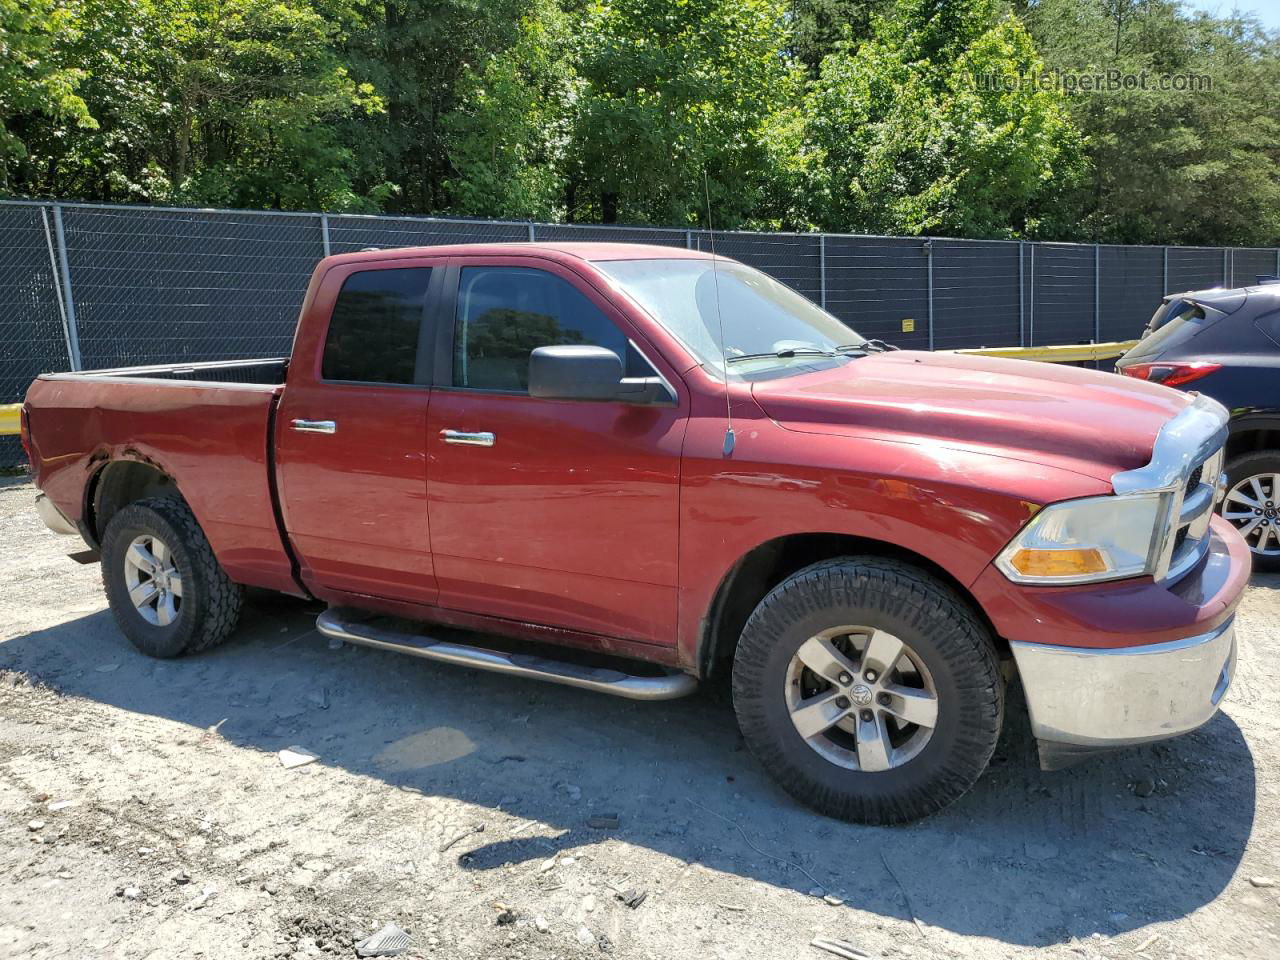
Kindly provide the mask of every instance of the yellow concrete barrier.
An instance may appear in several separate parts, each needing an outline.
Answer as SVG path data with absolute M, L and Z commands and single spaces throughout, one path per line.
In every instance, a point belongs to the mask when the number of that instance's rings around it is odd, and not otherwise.
M 20 414 L 21 404 L 0 405 L 0 435 L 18 435 L 20 431 Z
M 958 353 L 988 356 L 1034 360 L 1048 362 L 1085 362 L 1112 359 L 1120 356 L 1137 344 L 1137 340 L 1130 341 L 1033 347 L 1003 347 L 963 349 L 952 351 Z

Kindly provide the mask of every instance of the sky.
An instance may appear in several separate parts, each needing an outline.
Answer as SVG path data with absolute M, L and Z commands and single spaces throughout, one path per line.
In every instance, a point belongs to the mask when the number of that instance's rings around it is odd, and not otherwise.
M 1280 28 L 1280 0 L 1189 0 L 1187 6 L 1212 13 L 1225 14 L 1238 7 L 1241 12 L 1251 12 L 1260 19 L 1265 26 L 1274 29 Z

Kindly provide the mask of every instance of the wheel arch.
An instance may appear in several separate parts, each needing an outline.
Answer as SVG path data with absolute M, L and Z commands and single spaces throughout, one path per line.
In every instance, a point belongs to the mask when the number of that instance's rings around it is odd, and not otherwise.
M 92 538 L 92 547 L 99 548 L 107 525 L 115 514 L 128 505 L 144 499 L 162 497 L 187 502 L 174 478 L 153 461 L 131 457 L 123 457 L 105 461 L 92 475 L 85 491 L 84 518 L 84 533 L 87 539 Z
M 1239 416 L 1232 422 L 1226 448 L 1226 458 L 1228 462 L 1240 456 L 1252 453 L 1267 451 L 1280 451 L 1280 413 L 1247 413 Z
M 1010 657 L 1010 649 L 967 587 L 952 574 L 933 560 L 900 545 L 861 536 L 827 533 L 800 533 L 777 537 L 758 545 L 735 562 L 722 578 L 700 626 L 696 656 L 697 674 L 704 679 L 715 675 L 732 656 L 747 620 L 761 600 L 779 583 L 798 571 L 813 564 L 845 556 L 871 556 L 899 560 L 931 574 L 951 588 L 988 630 L 1002 659 Z

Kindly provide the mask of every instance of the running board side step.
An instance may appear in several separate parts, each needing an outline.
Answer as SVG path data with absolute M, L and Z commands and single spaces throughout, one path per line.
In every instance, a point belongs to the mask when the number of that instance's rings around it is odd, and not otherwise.
M 443 662 L 591 690 L 629 699 L 650 701 L 674 699 L 693 693 L 698 681 L 686 674 L 671 671 L 659 676 L 639 676 L 612 669 L 587 666 L 538 656 L 500 651 L 435 639 L 423 635 L 398 631 L 361 621 L 359 611 L 331 607 L 317 617 L 317 630 L 323 635 L 350 643 L 398 652 Z

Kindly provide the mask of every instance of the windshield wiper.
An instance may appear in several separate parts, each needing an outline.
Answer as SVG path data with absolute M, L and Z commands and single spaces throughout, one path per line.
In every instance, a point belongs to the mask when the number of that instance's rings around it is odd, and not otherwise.
M 778 351 L 747 354 L 728 357 L 725 362 L 730 363 L 759 359 L 787 359 L 802 356 L 834 357 L 838 355 L 837 352 L 806 348 L 788 348 Z
M 839 352 L 848 354 L 861 353 L 878 353 L 898 350 L 899 348 L 880 339 L 869 339 L 857 344 L 851 344 L 839 346 L 835 348 Z

